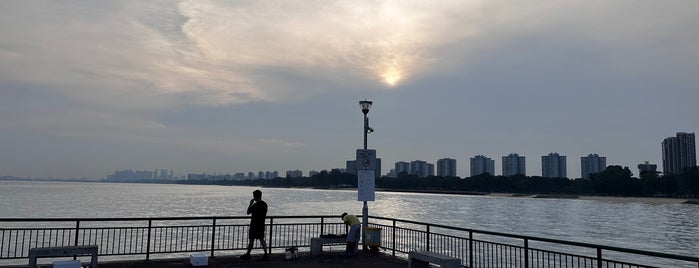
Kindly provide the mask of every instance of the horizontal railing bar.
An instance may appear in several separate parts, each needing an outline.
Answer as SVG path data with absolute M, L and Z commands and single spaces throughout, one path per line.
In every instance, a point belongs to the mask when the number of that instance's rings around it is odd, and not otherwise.
M 198 216 L 196 217 L 140 217 L 118 218 L 0 218 L 0 222 L 44 222 L 67 221 L 146 221 L 151 220 L 155 221 L 164 220 L 195 220 L 228 219 L 250 219 L 250 216 Z M 267 218 L 282 219 L 296 219 L 307 218 L 311 219 L 328 218 L 336 218 L 340 219 L 340 215 L 321 215 L 317 216 L 305 215 L 301 215 L 297 216 L 267 216 Z

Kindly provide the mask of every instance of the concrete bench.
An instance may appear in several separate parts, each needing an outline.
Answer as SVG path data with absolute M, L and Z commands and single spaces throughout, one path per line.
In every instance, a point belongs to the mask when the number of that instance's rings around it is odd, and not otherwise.
M 341 237 L 325 238 L 317 237 L 315 238 L 311 238 L 311 255 L 314 256 L 320 255 L 322 252 L 322 246 L 325 245 L 329 245 L 346 244 L 347 237 Z
M 461 268 L 461 259 L 437 253 L 428 251 L 409 251 L 409 268 L 418 268 L 429 267 L 430 263 L 436 264 L 443 268 Z
M 32 248 L 29 251 L 29 261 L 28 268 L 35 268 L 37 263 L 37 258 L 42 257 L 63 257 L 91 255 L 91 261 L 90 268 L 97 268 L 98 245 L 89 245 L 87 246 L 76 246 L 54 247 Z

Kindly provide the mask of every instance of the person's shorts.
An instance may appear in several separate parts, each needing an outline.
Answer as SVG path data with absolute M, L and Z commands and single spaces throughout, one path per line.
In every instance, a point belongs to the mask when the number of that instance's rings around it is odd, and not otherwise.
M 349 242 L 358 242 L 360 238 L 361 228 L 361 224 L 355 224 L 350 227 L 348 232 L 346 241 Z
M 264 239 L 265 230 L 265 226 L 264 225 L 258 226 L 252 225 L 250 226 L 249 235 L 249 239 Z

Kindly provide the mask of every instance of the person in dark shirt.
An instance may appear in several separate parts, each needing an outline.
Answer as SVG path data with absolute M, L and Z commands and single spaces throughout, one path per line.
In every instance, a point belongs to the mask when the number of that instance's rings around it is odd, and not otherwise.
M 250 253 L 254 244 L 254 239 L 259 239 L 264 252 L 262 260 L 268 260 L 268 253 L 264 237 L 265 231 L 265 223 L 267 211 L 268 207 L 266 202 L 262 201 L 261 197 L 263 193 L 259 190 L 255 190 L 253 193 L 253 198 L 250 202 L 249 206 L 247 210 L 247 214 L 251 216 L 251 220 L 249 228 L 249 242 L 247 248 L 247 252 L 241 256 L 241 259 L 250 259 Z

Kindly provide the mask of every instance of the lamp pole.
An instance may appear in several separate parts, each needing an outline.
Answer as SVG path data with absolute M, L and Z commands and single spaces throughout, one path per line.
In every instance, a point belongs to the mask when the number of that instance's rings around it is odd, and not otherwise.
M 363 133 L 364 141 L 364 150 L 367 150 L 367 137 L 368 133 L 373 132 L 373 129 L 369 127 L 369 120 L 367 115 L 373 103 L 374 102 L 366 100 L 362 101 L 359 101 L 360 107 L 362 112 L 364 116 L 364 129 Z M 368 226 L 368 208 L 367 201 L 365 200 L 363 201 L 362 216 L 362 247 L 363 251 L 367 251 L 366 238 L 366 229 Z

